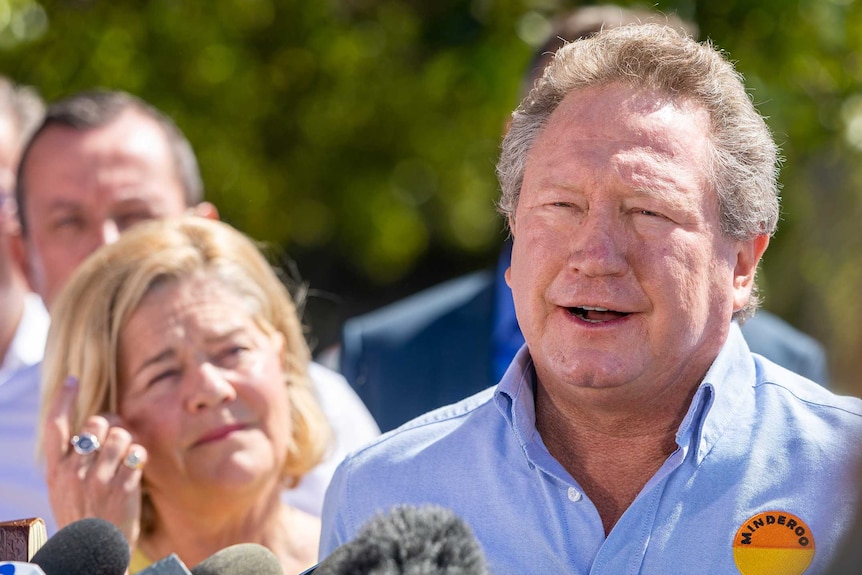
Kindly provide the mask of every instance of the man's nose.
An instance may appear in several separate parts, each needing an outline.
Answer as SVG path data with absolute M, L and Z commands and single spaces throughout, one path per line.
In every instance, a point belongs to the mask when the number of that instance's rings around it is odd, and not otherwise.
M 587 213 L 575 227 L 571 244 L 569 260 L 570 266 L 588 276 L 606 276 L 621 275 L 625 273 L 627 268 L 627 263 L 624 245 L 625 245 L 624 230 L 621 222 L 614 218 L 613 214 L 595 210 Z

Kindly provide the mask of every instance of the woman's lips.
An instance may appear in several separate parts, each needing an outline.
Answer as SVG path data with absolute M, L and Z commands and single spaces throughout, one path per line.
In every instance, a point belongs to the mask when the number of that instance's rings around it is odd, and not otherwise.
M 224 439 L 235 432 L 246 428 L 245 424 L 238 423 L 236 424 L 226 425 L 213 429 L 202 436 L 194 443 L 194 447 Z

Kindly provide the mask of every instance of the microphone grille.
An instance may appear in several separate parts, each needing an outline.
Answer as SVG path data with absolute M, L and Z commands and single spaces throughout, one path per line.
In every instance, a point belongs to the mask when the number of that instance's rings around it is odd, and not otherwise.
M 468 525 L 450 510 L 436 505 L 418 506 L 400 506 L 393 508 L 389 514 L 379 514 L 366 523 L 353 540 L 339 547 L 317 567 L 314 575 L 351 575 L 359 573 L 373 573 L 377 575 L 488 575 L 489 571 L 481 548 Z
M 116 575 L 124 573 L 129 563 L 130 555 L 128 542 L 122 532 L 110 522 L 97 518 L 85 518 L 69 524 L 58 531 L 36 552 L 31 561 L 38 566 L 48 575 Z
M 203 561 L 190 570 L 193 575 L 237 575 L 251 573 L 258 575 L 283 575 L 283 570 L 280 562 L 274 554 L 267 548 L 261 545 L 252 543 L 241 543 L 224 548 Z

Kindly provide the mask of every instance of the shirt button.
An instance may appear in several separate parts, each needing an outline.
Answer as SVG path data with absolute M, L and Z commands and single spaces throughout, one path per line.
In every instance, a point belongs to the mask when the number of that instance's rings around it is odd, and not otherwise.
M 573 487 L 569 487 L 567 492 L 568 498 L 571 502 L 577 502 L 581 500 L 582 494 L 577 490 Z

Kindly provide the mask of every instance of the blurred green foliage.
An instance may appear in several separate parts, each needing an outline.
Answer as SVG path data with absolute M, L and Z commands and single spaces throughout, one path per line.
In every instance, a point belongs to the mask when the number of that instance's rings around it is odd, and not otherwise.
M 862 287 L 862 228 L 858 223 L 862 214 L 862 168 L 859 161 L 862 148 L 862 5 L 852 0 L 801 0 L 789 2 L 774 0 L 714 2 L 699 0 L 695 9 L 701 30 L 731 54 L 744 76 L 761 113 L 765 114 L 785 157 L 782 173 L 782 221 L 765 257 L 759 278 L 765 295 L 765 306 L 783 315 L 793 323 L 819 338 L 828 348 L 837 389 L 862 394 L 859 375 L 862 364 L 862 306 L 857 295 Z
M 548 17 L 577 3 L 555 0 L 167 0 L 112 2 L 90 0 L 0 0 L 0 72 L 35 87 L 49 100 L 92 86 L 124 89 L 137 94 L 173 116 L 197 149 L 209 198 L 218 205 L 225 221 L 288 252 L 310 284 L 348 303 L 335 313 L 341 317 L 493 261 L 504 231 L 492 205 L 498 191 L 493 169 L 505 118 L 516 104 L 521 73 L 547 29 Z M 654 7 L 696 21 L 702 35 L 731 54 L 783 148 L 783 218 L 759 277 L 768 307 L 823 341 L 830 351 L 836 387 L 859 392 L 856 375 L 862 367 L 862 305 L 855 295 L 862 286 L 862 229 L 862 169 L 858 162 L 862 139 L 862 8 L 855 0 L 680 0 L 655 2 Z

